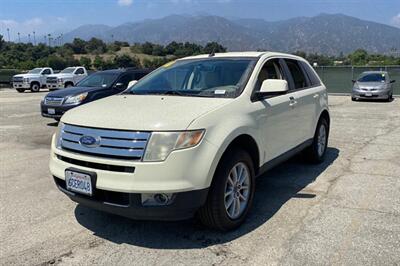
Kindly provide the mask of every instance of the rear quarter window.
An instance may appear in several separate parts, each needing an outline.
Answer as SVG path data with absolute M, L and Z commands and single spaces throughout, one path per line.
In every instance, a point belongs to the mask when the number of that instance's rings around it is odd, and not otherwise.
M 302 66 L 308 77 L 311 84 L 309 85 L 312 86 L 317 86 L 321 85 L 320 79 L 319 78 L 315 72 L 310 66 L 310 65 L 304 62 L 301 62 Z

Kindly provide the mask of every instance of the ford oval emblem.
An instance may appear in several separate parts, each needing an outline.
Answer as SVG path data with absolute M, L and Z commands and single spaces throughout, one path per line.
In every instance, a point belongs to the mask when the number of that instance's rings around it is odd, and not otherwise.
M 98 147 L 100 143 L 100 137 L 96 138 L 92 136 L 84 135 L 79 139 L 79 143 L 84 146 L 87 147 L 91 148 Z

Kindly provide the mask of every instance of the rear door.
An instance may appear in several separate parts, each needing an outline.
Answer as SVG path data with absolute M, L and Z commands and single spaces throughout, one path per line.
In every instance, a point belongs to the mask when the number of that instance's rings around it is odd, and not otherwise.
M 313 137 L 315 128 L 315 122 L 319 106 L 318 102 L 322 92 L 322 86 L 318 78 L 316 78 L 314 72 L 307 73 L 312 69 L 307 69 L 308 65 L 304 62 L 292 59 L 284 59 L 288 70 L 291 74 L 294 86 L 293 93 L 295 100 L 294 106 L 296 110 L 294 113 L 294 120 L 293 124 L 296 129 L 295 143 L 298 145 Z

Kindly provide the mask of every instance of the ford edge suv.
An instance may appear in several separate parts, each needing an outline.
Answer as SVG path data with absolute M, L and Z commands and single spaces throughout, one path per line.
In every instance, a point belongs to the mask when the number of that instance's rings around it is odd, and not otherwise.
M 322 162 L 327 148 L 330 123 L 326 88 L 308 62 L 297 56 L 268 52 L 239 52 L 194 56 L 168 63 L 146 76 L 122 94 L 106 98 L 72 109 L 63 116 L 51 144 L 50 170 L 58 188 L 74 201 L 96 209 L 136 219 L 153 220 L 177 220 L 190 218 L 196 214 L 205 225 L 221 230 L 232 230 L 243 222 L 252 204 L 255 190 L 255 178 L 284 160 L 303 150 L 309 161 Z

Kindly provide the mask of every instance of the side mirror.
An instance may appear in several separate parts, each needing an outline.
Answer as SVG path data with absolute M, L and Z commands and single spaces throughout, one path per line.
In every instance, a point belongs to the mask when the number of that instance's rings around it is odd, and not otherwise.
M 285 80 L 272 79 L 268 79 L 263 81 L 260 91 L 256 92 L 257 99 L 258 98 L 264 98 L 268 96 L 273 96 L 286 94 L 288 90 L 289 90 L 287 81 Z
M 391 80 L 390 83 L 395 83 L 397 81 L 395 80 Z
M 355 81 L 353 78 L 352 83 L 356 83 L 356 79 Z
M 123 89 L 124 88 L 124 84 L 122 83 L 116 83 L 114 86 L 115 89 Z
M 127 87 L 128 88 L 130 88 L 135 85 L 138 81 L 137 80 L 134 80 L 130 81 Z

